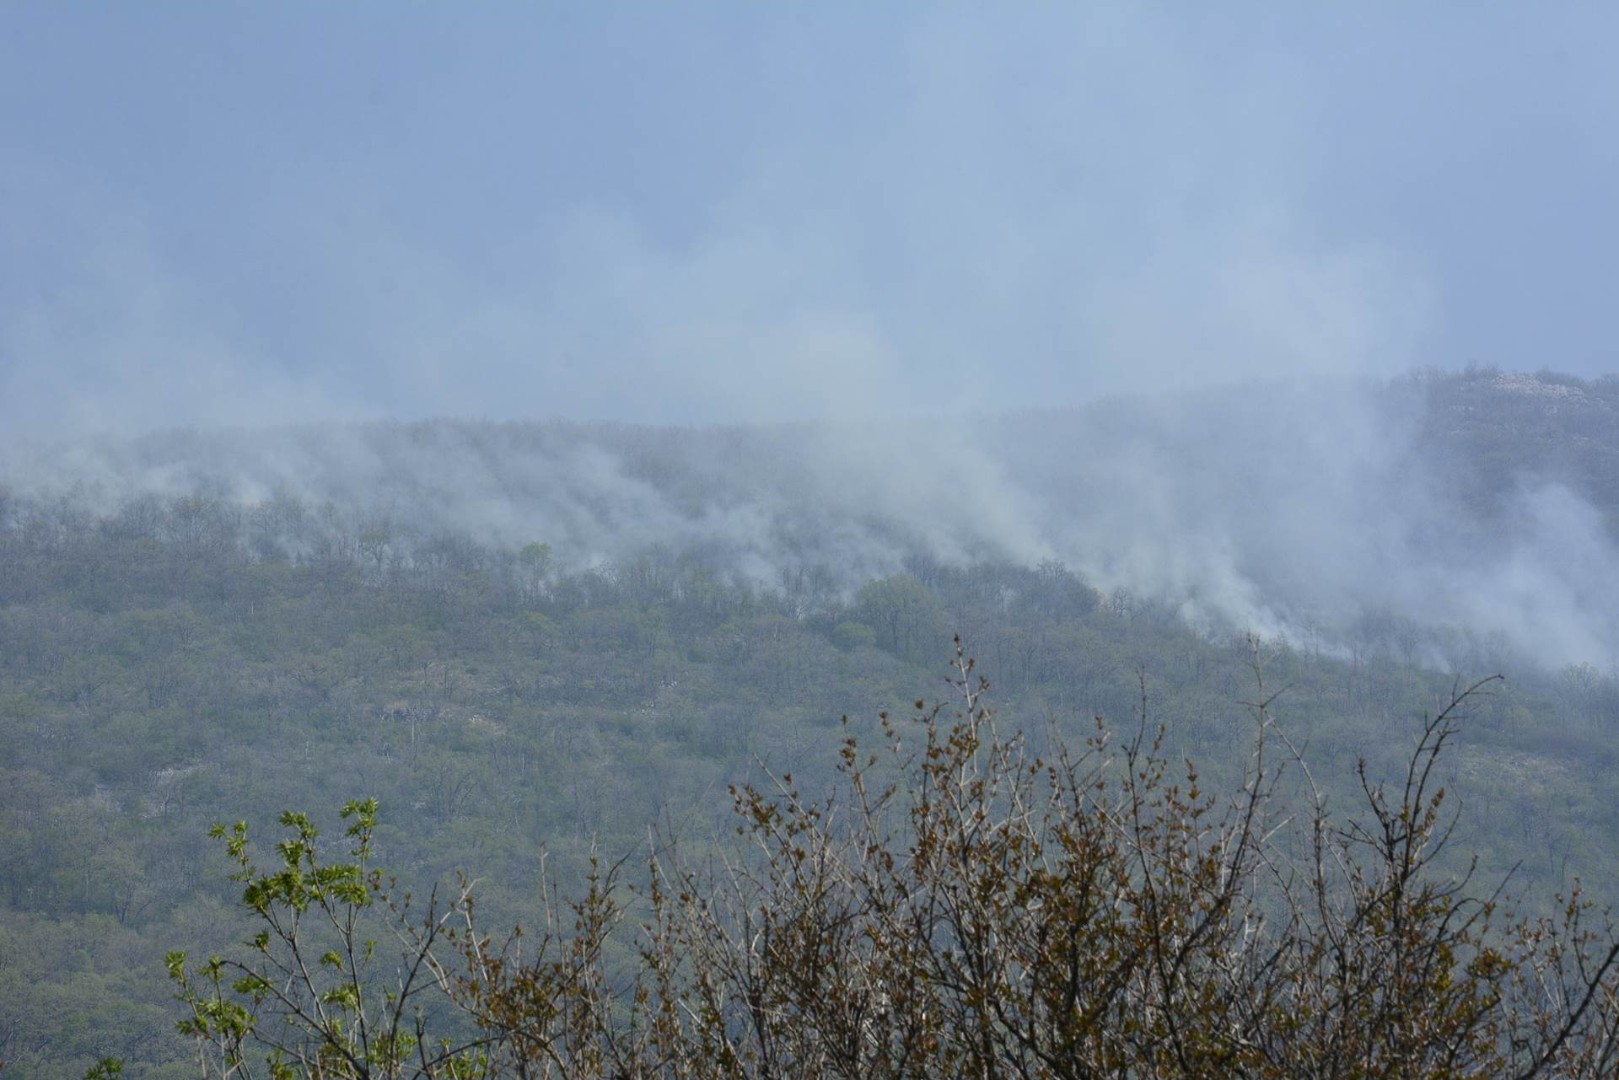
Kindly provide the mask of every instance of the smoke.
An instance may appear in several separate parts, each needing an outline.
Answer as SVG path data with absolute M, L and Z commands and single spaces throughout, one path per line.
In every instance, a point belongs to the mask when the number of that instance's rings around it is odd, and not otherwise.
M 1457 640 L 1494 643 L 1496 654 L 1554 665 L 1580 661 L 1610 667 L 1619 655 L 1619 552 L 1579 470 L 1523 472 L 1484 490 L 1468 444 L 1433 434 L 1468 414 L 1429 399 L 1445 387 L 1481 387 L 1484 424 L 1505 423 L 1539 380 L 1485 375 L 1381 383 L 1335 380 L 1247 383 L 1219 390 L 1110 400 L 1079 409 L 864 422 L 704 428 L 442 422 L 307 426 L 257 431 L 206 430 L 33 447 L 0 463 L 0 481 L 25 498 L 68 497 L 105 515 L 143 494 L 170 497 L 202 492 L 251 508 L 290 498 L 312 510 L 330 504 L 356 528 L 404 537 L 452 533 L 513 550 L 531 542 L 550 543 L 563 569 L 628 561 L 648 552 L 700 557 L 718 570 L 771 587 L 810 567 L 846 593 L 919 555 L 948 564 L 1062 561 L 1096 586 L 1166 603 L 1205 632 L 1241 630 L 1334 648 L 1403 646 L 1438 664 Z M 1613 411 L 1603 395 L 1565 387 L 1589 414 Z
M 1619 657 L 1619 624 L 1612 601 L 1619 555 L 1601 512 L 1577 489 L 1587 477 L 1525 471 L 1480 498 L 1476 448 L 1441 436 L 1457 416 L 1426 401 L 1428 383 L 1408 380 L 1393 384 L 1331 381 L 1267 383 L 1092 408 L 1079 423 L 1021 421 L 1006 425 L 999 451 L 1011 462 L 1007 470 L 1046 495 L 1042 528 L 1061 557 L 1102 588 L 1121 588 L 1175 604 L 1190 623 L 1210 629 L 1244 628 L 1287 639 L 1343 644 L 1364 631 L 1368 615 L 1403 621 L 1429 637 L 1444 632 L 1504 644 L 1507 655 L 1553 665 L 1579 660 L 1610 667 Z M 1516 386 L 1540 386 L 1519 376 L 1477 406 L 1477 422 L 1507 424 Z M 1491 450 L 1523 453 L 1523 443 L 1506 441 Z M 1587 407 L 1609 413 L 1612 405 L 1587 396 Z M 1488 380 L 1440 379 L 1440 386 Z
M 1316 164 L 1333 140 L 1320 121 L 1331 96 L 1285 48 L 1230 54 L 1231 43 L 1164 12 L 1048 9 L 990 13 L 944 7 L 889 16 L 779 16 L 714 25 L 677 20 L 490 23 L 404 19 L 344 49 L 342 20 L 306 35 L 332 50 L 281 57 L 250 51 L 222 71 L 211 19 L 175 26 L 147 58 L 121 50 L 115 27 L 89 20 L 40 32 L 41 49 L 83 48 L 64 59 L 56 127 L 0 146 L 0 199 L 27 212 L 0 226 L 0 430 L 37 436 L 346 418 L 459 416 L 677 423 L 751 423 L 999 411 L 1157 389 L 1306 374 L 1394 374 L 1418 361 L 1439 300 L 1427 254 L 1394 230 L 1336 224 Z M 398 84 L 423 54 L 439 57 L 429 102 Z M 113 128 L 96 87 L 141 98 L 123 128 Z M 301 40 L 292 15 L 257 28 L 263 41 Z
M 1551 469 L 1491 478 L 1483 507 L 1468 456 L 1434 437 L 1420 397 L 1378 383 L 1416 365 L 1533 357 L 1590 371 L 1608 334 L 1614 156 L 1607 15 L 1453 18 L 1375 8 L 1339 12 L 1034 6 L 1011 11 L 935 7 L 772 9 L 717 18 L 649 12 L 374 18 L 298 10 L 159 13 L 8 11 L 0 45 L 0 214 L 0 478 L 21 493 L 65 493 L 109 513 L 133 495 L 209 491 L 251 507 L 294 496 L 418 532 L 455 530 L 503 545 L 548 541 L 572 567 L 617 560 L 652 547 L 699 552 L 759 582 L 817 563 L 851 586 L 921 553 L 949 562 L 1063 560 L 1101 586 L 1164 599 L 1197 626 L 1349 641 L 1377 613 L 1435 628 L 1466 626 L 1549 662 L 1616 658 L 1610 530 L 1589 485 Z

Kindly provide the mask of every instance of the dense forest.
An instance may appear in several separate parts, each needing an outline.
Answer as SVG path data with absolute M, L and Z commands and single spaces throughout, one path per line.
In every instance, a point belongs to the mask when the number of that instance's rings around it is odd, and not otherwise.
M 1603 900 L 1619 897 L 1610 869 L 1619 850 L 1619 698 L 1607 569 L 1619 564 L 1619 383 L 1471 371 L 1366 388 L 1353 415 L 1312 422 L 1345 440 L 1332 448 L 1278 445 L 1307 426 L 1261 386 L 1205 398 L 976 421 L 910 421 L 891 430 L 678 429 L 440 423 L 251 433 L 181 432 L 113 444 L 18 448 L 0 468 L 0 1055 L 6 1077 L 76 1076 L 113 1055 L 130 1078 L 193 1074 L 162 956 L 224 949 L 246 933 L 226 859 L 206 834 L 215 821 L 269 822 L 289 806 L 321 814 L 354 797 L 377 799 L 376 860 L 423 887 L 465 868 L 477 878 L 481 917 L 491 926 L 539 920 L 545 876 L 577 884 L 592 854 L 644 848 L 649 830 L 704 841 L 730 828 L 728 786 L 789 770 L 807 790 L 828 784 L 844 732 L 876 736 L 879 711 L 938 696 L 959 633 L 1002 718 L 1040 747 L 1084 740 L 1096 716 L 1163 727 L 1167 757 L 1195 759 L 1209 788 L 1241 786 L 1258 668 L 1278 697 L 1271 708 L 1332 800 L 1353 799 L 1358 757 L 1373 776 L 1394 775 L 1456 683 L 1503 671 L 1508 681 L 1471 700 L 1442 776 L 1465 810 L 1446 857 L 1549 902 L 1578 875 Z M 1442 586 L 1411 600 L 1373 558 L 1343 570 L 1352 547 L 1372 548 Z M 1156 557 L 1181 539 L 1219 535 L 1230 557 L 1183 566 Z M 881 476 L 852 450 L 892 456 Z M 1328 536 L 1365 513 L 1364 536 Z M 1241 417 L 1276 418 L 1263 439 Z M 1320 510 L 1304 525 L 1287 508 Z

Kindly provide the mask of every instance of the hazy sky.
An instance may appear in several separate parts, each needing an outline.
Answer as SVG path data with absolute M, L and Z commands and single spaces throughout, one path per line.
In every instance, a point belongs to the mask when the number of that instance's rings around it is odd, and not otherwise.
M 1475 362 L 1596 374 L 1615 370 L 1619 270 L 1619 5 L 1255 4 L 1194 5 L 19 3 L 0 5 L 0 428 L 10 434 L 385 414 L 697 421 L 1056 404 L 1120 391 L 1305 371 L 1382 373 Z

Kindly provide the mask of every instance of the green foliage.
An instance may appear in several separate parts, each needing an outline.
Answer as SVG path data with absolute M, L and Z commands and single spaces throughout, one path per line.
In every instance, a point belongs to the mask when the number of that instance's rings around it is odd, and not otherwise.
M 876 646 L 876 635 L 872 628 L 862 623 L 850 621 L 839 622 L 833 629 L 832 640 L 840 649 L 849 650 Z
M 861 588 L 852 608 L 860 617 L 860 622 L 871 628 L 880 646 L 899 657 L 914 661 L 936 653 L 941 642 L 947 638 L 943 608 L 936 595 L 912 575 L 897 575 L 872 582 Z
M 100 1060 L 84 1074 L 84 1080 L 119 1080 L 123 1070 L 123 1062 L 120 1058 L 107 1057 Z
M 472 902 L 467 888 L 441 910 L 435 892 L 417 922 L 409 895 L 395 896 L 392 884 L 371 864 L 378 807 L 375 798 L 348 802 L 341 811 L 352 846 L 349 861 L 330 863 L 318 856 L 318 830 L 304 813 L 286 812 L 279 821 L 288 834 L 274 845 L 277 864 L 265 870 L 254 859 L 245 822 L 211 830 L 237 868 L 230 877 L 243 885 L 241 903 L 258 926 L 241 957 L 212 956 L 193 966 L 183 951 L 169 952 L 164 964 L 188 1013 L 177 1028 L 196 1043 L 205 1074 L 223 1076 L 322 1077 L 476 1076 L 488 1039 L 475 1032 L 467 1038 L 427 1039 L 428 1016 L 422 999 L 439 991 L 447 975 L 435 956 L 454 919 L 471 920 Z M 398 946 L 402 964 L 379 976 L 383 957 Z

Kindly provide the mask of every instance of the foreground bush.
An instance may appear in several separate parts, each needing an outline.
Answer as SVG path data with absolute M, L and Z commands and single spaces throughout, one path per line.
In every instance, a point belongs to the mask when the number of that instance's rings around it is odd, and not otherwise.
M 1085 745 L 1035 757 L 1020 733 L 1000 731 L 972 665 L 957 649 L 952 700 L 901 723 L 883 715 L 883 745 L 874 751 L 845 740 L 834 794 L 810 800 L 784 775 L 769 789 L 735 790 L 738 843 L 697 859 L 660 847 L 632 888 L 623 862 L 593 872 L 581 897 L 552 903 L 546 926 L 497 942 L 479 928 L 470 885 L 417 906 L 371 864 L 375 802 L 346 805 L 353 861 L 325 862 L 309 819 L 289 813 L 270 868 L 254 860 L 245 825 L 216 830 L 233 858 L 257 932 L 238 956 L 169 961 L 206 1074 L 343 1077 L 1001 1077 L 1610 1077 L 1619 1066 L 1619 939 L 1575 893 L 1554 920 L 1518 920 L 1508 899 L 1434 868 L 1451 826 L 1434 773 L 1476 684 L 1427 721 L 1396 790 L 1360 775 L 1364 804 L 1356 818 L 1336 821 L 1270 715 L 1260 679 L 1250 766 L 1236 792 L 1207 792 L 1191 765 L 1172 767 L 1146 727 L 1120 743 L 1100 719 Z M 1276 791 L 1285 774 L 1306 791 L 1304 814 L 1290 814 Z

